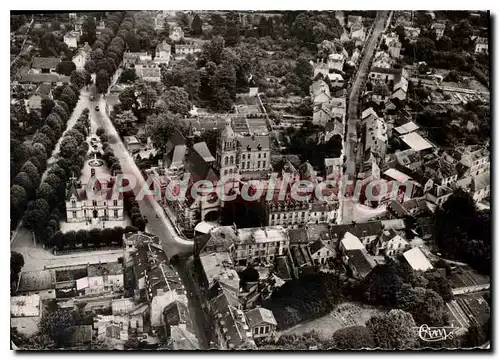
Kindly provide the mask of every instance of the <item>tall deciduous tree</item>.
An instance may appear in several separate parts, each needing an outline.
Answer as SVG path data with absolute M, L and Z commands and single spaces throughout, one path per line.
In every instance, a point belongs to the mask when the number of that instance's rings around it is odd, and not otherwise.
M 187 92 L 183 88 L 179 87 L 173 86 L 164 93 L 160 98 L 156 106 L 161 109 L 165 111 L 169 111 L 175 114 L 187 115 L 191 108 L 191 104 L 189 100 L 189 96 Z
M 336 331 L 332 337 L 333 347 L 337 349 L 347 350 L 352 349 L 371 348 L 375 347 L 375 342 L 371 330 L 364 326 L 351 326 Z
M 149 137 L 150 136 L 153 143 L 158 149 L 164 150 L 168 141 L 175 127 L 179 122 L 180 118 L 179 115 L 174 114 L 170 112 L 166 112 L 158 115 L 152 115 L 148 116 L 146 124 L 146 131 Z
M 192 23 L 191 24 L 192 34 L 193 36 L 197 36 L 202 35 L 203 32 L 202 27 L 202 21 L 199 15 L 197 14 L 196 14 L 193 19 Z
M 411 314 L 402 310 L 391 310 L 389 313 L 381 315 L 377 315 L 369 319 L 366 324 L 367 328 L 372 332 L 376 345 L 377 346 L 385 350 L 400 350 L 413 348 L 418 342 L 417 331 L 415 330 L 416 326 L 415 322 Z
M 47 311 L 43 312 L 42 318 L 40 322 L 39 327 L 41 332 L 47 334 L 58 346 L 62 346 L 68 344 L 71 339 L 74 323 L 74 321 L 70 311 L 68 310 L 58 309 L 52 312 Z

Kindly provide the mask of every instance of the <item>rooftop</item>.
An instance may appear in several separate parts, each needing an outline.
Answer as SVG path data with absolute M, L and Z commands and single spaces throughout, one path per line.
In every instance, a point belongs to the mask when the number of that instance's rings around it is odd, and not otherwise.
M 23 296 L 15 296 L 11 297 L 10 304 L 10 309 L 11 317 L 36 317 L 40 315 L 40 304 L 41 304 L 39 295 L 33 294 L 35 295 Z
M 363 278 L 371 272 L 376 265 L 375 261 L 373 260 L 364 248 L 362 249 L 357 249 L 349 250 L 345 253 L 348 256 L 350 265 L 355 268 L 359 275 Z
M 432 269 L 433 267 L 432 265 L 427 258 L 420 249 L 421 248 L 416 247 L 403 253 L 403 255 L 409 264 L 413 269 L 418 271 L 419 270 L 424 271 Z
M 55 69 L 61 61 L 61 59 L 54 57 L 35 57 L 33 59 L 31 67 L 35 69 Z
M 270 226 L 262 228 L 260 227 L 254 228 L 246 228 L 238 230 L 238 236 L 241 242 L 245 244 L 264 243 L 270 242 L 285 241 L 288 239 L 286 231 L 282 226 Z
M 419 126 L 413 122 L 411 121 L 394 129 L 397 133 L 398 133 L 402 135 L 405 134 L 410 133 L 420 128 L 419 127 Z
M 20 272 L 19 285 L 17 291 L 21 292 L 25 292 L 38 291 L 52 289 L 55 287 L 55 274 L 53 270 L 39 270 L 41 271 Z
M 345 249 L 346 251 L 353 250 L 358 250 L 365 249 L 364 245 L 361 242 L 358 237 L 357 237 L 349 232 L 346 232 L 344 236 L 341 241 L 341 243 Z
M 264 308 L 255 308 L 250 310 L 245 313 L 249 327 L 253 327 L 262 323 L 271 324 L 277 327 L 277 323 L 272 311 Z
M 203 269 L 208 281 L 209 287 L 212 287 L 217 282 L 222 282 L 229 285 L 234 288 L 239 290 L 239 276 L 233 265 L 229 252 L 222 252 L 218 253 L 214 253 L 200 256 L 200 259 Z
M 416 151 L 420 151 L 434 147 L 433 146 L 433 145 L 427 141 L 427 140 L 417 133 L 416 132 L 412 132 L 401 136 L 401 139 L 412 149 Z

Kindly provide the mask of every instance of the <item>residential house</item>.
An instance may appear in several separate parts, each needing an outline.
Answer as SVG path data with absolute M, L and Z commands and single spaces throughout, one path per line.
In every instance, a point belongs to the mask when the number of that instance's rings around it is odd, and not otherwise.
M 368 253 L 364 246 L 358 238 L 349 232 L 346 232 L 340 243 L 340 250 L 344 264 L 349 267 L 350 270 L 353 277 L 359 279 L 363 279 L 372 271 L 376 264 L 372 257 Z
M 252 332 L 248 324 L 243 310 L 239 309 L 239 304 L 232 299 L 227 293 L 224 291 L 210 301 L 209 306 L 215 322 L 215 338 L 217 342 L 217 349 L 232 350 L 257 349 L 254 341 Z
M 391 99 L 396 98 L 397 98 L 401 101 L 405 101 L 407 97 L 408 85 L 408 81 L 406 77 L 402 74 L 395 77 L 394 81 L 394 85 L 391 97 Z
M 399 59 L 402 46 L 402 44 L 400 40 L 398 35 L 394 33 L 390 33 L 392 34 L 385 35 L 385 42 L 388 47 L 388 52 L 393 59 Z
M 157 62 L 151 61 L 142 61 L 144 62 L 139 62 L 135 64 L 135 68 L 137 76 L 143 80 L 147 82 L 157 82 L 157 83 L 161 81 L 161 70 Z
M 351 28 L 352 25 L 357 23 L 361 24 L 363 19 L 362 16 L 358 15 L 348 15 L 347 22 L 347 28 Z
M 370 150 L 372 152 L 378 155 L 380 159 L 384 159 L 387 148 L 388 137 L 387 136 L 387 126 L 383 118 L 371 116 L 362 119 L 362 125 L 364 137 L 363 141 L 365 145 L 364 151 Z
M 344 84 L 344 79 L 342 75 L 338 73 L 330 73 L 327 75 L 329 79 L 332 86 L 333 87 L 342 87 Z
M 278 196 L 274 196 L 270 201 L 266 201 L 265 206 L 269 226 L 280 225 L 294 227 L 298 225 L 303 225 L 307 223 L 309 219 L 309 203 L 306 201 L 300 201 L 294 200 L 291 196 L 287 196 L 282 200 L 278 200 Z
M 190 54 L 194 54 L 202 51 L 202 49 L 198 44 L 194 43 L 190 44 L 176 44 L 175 47 L 175 52 L 176 56 L 184 56 Z
M 35 110 L 40 110 L 42 107 L 42 100 L 51 100 L 52 98 L 52 84 L 50 83 L 43 83 L 39 85 L 39 86 L 35 91 L 28 101 L 28 108 L 30 111 Z
M 258 307 L 245 312 L 245 316 L 249 327 L 253 335 L 254 339 L 260 338 L 265 338 L 273 336 L 276 330 L 277 322 L 274 316 L 272 311 L 264 308 Z
M 159 44 L 158 44 L 155 50 L 155 56 L 153 60 L 156 64 L 160 65 L 164 64 L 164 65 L 168 66 L 171 56 L 171 45 L 163 41 Z
M 53 299 L 56 297 L 55 290 L 55 272 L 51 268 L 46 270 L 32 271 L 19 273 L 19 278 L 15 294 L 24 296 L 33 295 L 39 295 L 41 300 L 49 299 Z
M 433 267 L 432 265 L 419 247 L 415 247 L 403 253 L 404 257 L 413 270 L 418 271 L 426 271 L 432 269 Z
M 57 74 L 56 70 L 58 65 L 61 61 L 61 59 L 60 58 L 52 57 L 34 57 L 31 66 L 31 72 L 35 73 L 50 74 Z
M 405 69 L 384 68 L 372 67 L 369 73 L 369 78 L 372 82 L 376 81 L 380 82 L 391 83 L 395 85 L 400 82 L 403 77 L 407 78 L 407 73 Z
M 361 24 L 358 25 L 360 25 L 357 29 L 353 31 L 354 27 L 354 24 L 353 27 L 351 29 L 351 39 L 355 42 L 355 46 L 361 46 L 364 44 L 366 37 L 366 32 L 364 28 Z
M 342 123 L 344 123 L 346 114 L 346 99 L 342 97 L 343 98 L 332 98 L 326 102 L 321 104 L 317 104 L 314 108 L 313 119 L 313 123 L 325 126 L 329 122 L 337 118 Z
M 489 170 L 478 173 L 478 175 L 474 175 L 463 178 L 457 181 L 455 185 L 471 193 L 473 199 L 477 202 L 479 202 L 486 198 L 490 196 L 490 188 L 491 178 L 490 171 Z
M 475 41 L 475 53 L 477 54 L 486 53 L 487 55 L 488 51 L 488 38 L 477 37 Z
M 316 80 L 310 87 L 310 95 L 313 100 L 313 104 L 320 104 L 325 102 L 331 99 L 330 93 L 330 89 L 326 82 L 322 80 Z
M 384 51 L 379 51 L 374 55 L 372 65 L 373 68 L 381 68 L 390 69 L 394 62 L 391 57 L 390 54 Z
M 128 151 L 132 153 L 134 153 L 141 150 L 142 146 L 142 145 L 136 136 L 125 136 L 124 138 L 124 142 Z
M 339 71 L 343 71 L 344 61 L 345 63 L 345 58 L 344 54 L 340 53 L 333 53 L 335 54 L 330 54 L 327 61 L 328 69 L 331 70 Z
M 367 246 L 377 239 L 382 232 L 383 226 L 380 221 L 372 221 L 368 222 L 362 223 L 357 223 L 338 225 L 334 225 L 330 227 L 330 231 L 331 235 L 333 241 L 339 242 L 344 236 L 348 232 L 357 237 L 361 241 L 363 245 Z
M 439 40 L 444 34 L 444 33 L 446 26 L 444 23 L 440 23 L 436 22 L 431 25 L 431 29 L 434 30 L 434 31 L 436 35 L 436 39 Z
M 130 52 L 128 51 L 123 54 L 123 62 L 125 66 L 130 66 L 135 64 L 138 62 L 147 62 L 152 60 L 152 55 L 147 52 Z
M 481 173 L 490 169 L 490 152 L 485 148 L 481 146 L 477 145 L 465 147 L 459 147 L 455 148 L 453 156 L 459 161 L 457 168 L 459 172 L 459 176 L 466 177 L 475 175 L 479 175 Z
M 380 236 L 372 245 L 372 250 L 375 255 L 379 255 L 382 253 L 387 256 L 394 256 L 408 250 L 409 246 L 410 246 L 409 242 L 394 230 L 392 229 L 385 229 Z
M 417 27 L 415 27 L 405 26 L 404 29 L 405 34 L 405 38 L 411 43 L 415 43 L 420 35 L 421 31 L 421 29 Z
M 449 186 L 454 184 L 458 179 L 458 172 L 455 166 L 451 163 L 443 156 L 442 156 L 425 163 L 424 168 L 424 174 L 438 184 L 442 186 Z
M 447 201 L 449 197 L 453 194 L 453 190 L 449 187 L 445 185 L 441 185 L 434 183 L 431 178 L 430 183 L 430 190 L 426 191 L 428 187 L 426 183 L 426 189 L 424 189 L 425 197 L 426 200 L 435 205 L 440 206 Z
M 118 263 L 105 263 L 101 264 L 92 264 L 87 267 L 87 276 L 76 280 L 76 288 L 78 292 L 83 292 L 87 295 L 91 295 L 115 292 L 116 291 L 123 291 L 124 281 L 124 272 L 122 264 Z
M 194 333 L 194 328 L 190 317 L 188 316 L 189 312 L 187 305 L 177 300 L 164 308 L 163 312 L 164 320 L 164 325 L 168 336 L 172 341 L 174 350 L 199 350 L 200 348 L 199 342 Z
M 334 247 L 326 242 L 327 240 L 318 239 L 313 242 L 309 244 L 309 252 L 313 261 L 314 265 L 324 266 L 325 265 L 334 258 L 336 253 Z
M 71 49 L 75 49 L 78 47 L 78 43 L 81 33 L 76 31 L 71 31 L 67 33 L 66 33 L 63 38 L 64 43 Z
M 174 42 L 178 42 L 184 38 L 184 33 L 182 29 L 179 27 L 177 26 L 172 29 L 171 30 L 169 36 L 170 40 L 171 40 Z
M 88 45 L 87 41 L 84 46 L 77 51 L 72 60 L 72 61 L 75 65 L 77 70 L 81 70 L 84 69 L 85 64 L 90 57 L 90 52 L 91 54 L 92 48 Z
M 373 85 L 373 89 L 369 95 L 371 95 L 371 99 L 374 103 L 378 104 L 383 103 L 388 100 L 391 94 L 391 93 L 387 84 L 383 83 L 378 83 L 378 82 Z

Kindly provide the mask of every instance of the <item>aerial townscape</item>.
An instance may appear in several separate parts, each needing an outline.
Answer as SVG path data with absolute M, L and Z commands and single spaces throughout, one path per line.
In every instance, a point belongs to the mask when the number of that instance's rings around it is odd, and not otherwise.
M 490 169 L 491 146 L 489 11 L 240 11 L 119 10 L 115 11 L 12 11 L 10 15 L 10 341 L 12 350 L 289 350 L 327 350 L 490 349 L 491 274 Z

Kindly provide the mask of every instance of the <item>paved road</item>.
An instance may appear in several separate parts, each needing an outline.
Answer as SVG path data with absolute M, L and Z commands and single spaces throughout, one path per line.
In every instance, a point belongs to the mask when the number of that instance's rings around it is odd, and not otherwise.
M 138 201 L 141 213 L 148 218 L 147 230 L 156 235 L 161 239 L 164 250 L 169 258 L 180 253 L 180 258 L 176 266 L 177 270 L 187 292 L 188 303 L 197 336 L 200 341 L 202 348 L 208 348 L 209 342 L 209 334 L 207 330 L 208 319 L 206 314 L 202 308 L 203 297 L 196 281 L 191 275 L 192 263 L 189 257 L 192 253 L 193 249 L 193 242 L 178 235 L 171 221 L 165 214 L 163 209 L 154 198 L 149 197 Z M 110 140 L 110 144 L 117 158 L 120 162 L 123 172 L 134 175 L 137 180 L 137 184 L 133 192 L 137 195 L 145 183 L 145 179 L 132 158 L 126 149 L 110 119 L 105 112 L 105 99 L 100 97 L 91 108 L 91 117 L 96 120 L 99 126 L 104 128 Z M 95 112 L 95 104 L 99 104 L 100 111 Z
M 369 65 L 375 49 L 377 45 L 377 41 L 379 36 L 383 31 L 385 27 L 387 16 L 387 11 L 381 11 L 377 13 L 376 22 L 374 29 L 368 43 L 365 47 L 363 58 L 357 71 L 356 77 L 353 83 L 350 94 L 348 108 L 347 129 L 344 147 L 344 153 L 346 157 L 344 175 L 349 179 L 357 179 L 357 165 L 362 153 L 362 144 L 358 147 L 358 142 L 357 125 L 360 119 L 358 115 L 359 107 L 359 95 L 364 86 L 364 82 L 369 71 Z M 342 223 L 350 223 L 353 219 L 353 201 L 349 199 L 344 199 L 342 207 Z

